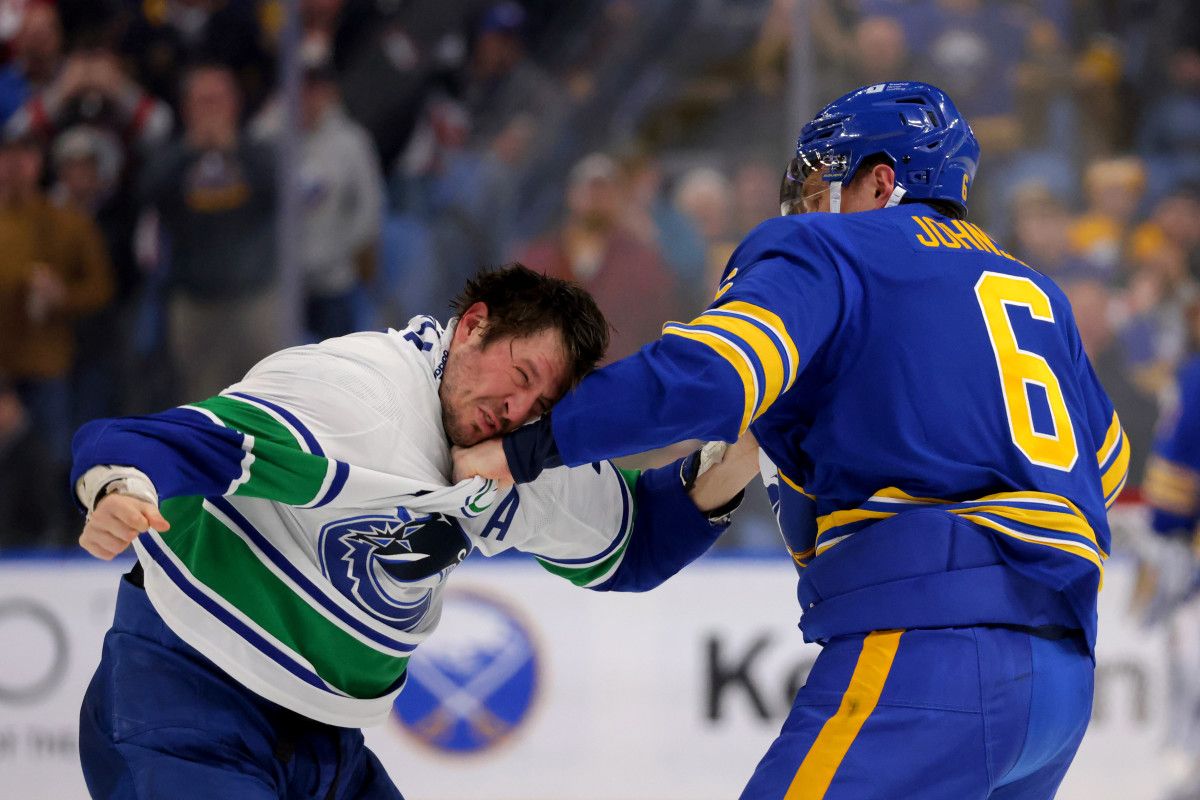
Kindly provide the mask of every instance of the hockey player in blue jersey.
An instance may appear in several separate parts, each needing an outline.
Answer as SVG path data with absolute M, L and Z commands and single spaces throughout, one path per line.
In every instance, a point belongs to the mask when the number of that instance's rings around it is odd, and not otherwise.
M 1143 486 L 1145 498 L 1152 510 L 1152 526 L 1155 533 L 1178 545 L 1174 568 L 1181 571 L 1181 577 L 1190 572 L 1179 583 L 1176 599 L 1200 586 L 1198 582 L 1196 553 L 1200 553 L 1200 356 L 1190 360 L 1179 370 L 1176 383 L 1175 401 L 1162 419 L 1153 454 L 1147 463 L 1147 474 Z
M 1130 444 L 1084 353 L 1068 302 L 1053 282 L 1012 256 L 965 216 L 980 149 L 969 126 L 944 92 L 926 84 L 905 82 L 866 86 L 832 102 L 803 128 L 781 189 L 782 214 L 754 229 L 731 256 L 711 307 L 689 324 L 668 323 L 660 340 L 584 379 L 545 419 L 457 455 L 459 473 L 529 480 L 544 467 L 644 451 L 689 438 L 733 440 L 750 430 L 763 448 L 763 470 L 797 574 L 803 636 L 825 646 L 781 731 L 752 775 L 742 797 L 767 800 L 811 798 L 1047 798 L 1053 796 L 1086 730 L 1091 708 L 1097 596 L 1111 539 L 1105 513 L 1124 483 Z
M 1173 789 L 1166 796 L 1173 800 L 1200 797 L 1200 763 L 1195 756 L 1200 748 L 1200 685 L 1196 682 L 1200 655 L 1197 623 L 1200 617 L 1197 595 L 1200 591 L 1200 357 L 1193 357 L 1178 371 L 1173 401 L 1163 415 L 1143 484 L 1144 497 L 1151 510 L 1152 536 L 1141 544 L 1142 572 L 1139 583 L 1150 597 L 1142 599 L 1142 612 L 1147 623 L 1168 625 L 1168 694 L 1173 699 L 1167 710 L 1168 739 L 1166 749 L 1168 772 L 1173 772 Z M 1200 308 L 1193 309 L 1193 324 L 1200 322 Z

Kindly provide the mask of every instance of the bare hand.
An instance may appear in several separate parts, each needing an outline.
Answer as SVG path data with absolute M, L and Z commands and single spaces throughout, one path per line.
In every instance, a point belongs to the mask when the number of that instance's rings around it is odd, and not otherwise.
M 151 529 L 161 532 L 170 529 L 169 524 L 154 505 L 134 497 L 118 494 L 111 494 L 101 499 L 87 522 L 79 539 L 80 545 L 90 554 L 103 560 L 110 560 L 125 550 L 139 534 Z
M 493 438 L 468 448 L 452 447 L 453 475 L 455 482 L 466 480 L 477 475 L 495 480 L 501 484 L 510 484 L 514 482 L 507 463 L 501 440 L 497 438 Z
M 722 507 L 730 501 L 759 473 L 758 443 L 752 432 L 747 431 L 740 439 L 726 450 L 723 459 L 698 477 L 688 495 L 702 512 L 706 512 Z

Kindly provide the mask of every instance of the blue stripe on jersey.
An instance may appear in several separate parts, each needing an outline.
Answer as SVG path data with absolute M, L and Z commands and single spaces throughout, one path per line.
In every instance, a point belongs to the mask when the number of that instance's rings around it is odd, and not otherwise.
M 622 504 L 622 511 L 620 525 L 618 534 L 614 537 L 605 550 L 598 554 L 582 558 L 568 559 L 555 559 L 539 554 L 533 554 L 540 559 L 558 565 L 568 566 L 588 563 L 601 560 L 609 555 L 614 551 L 625 541 L 630 517 L 631 503 L 629 488 L 625 480 L 616 467 L 610 462 L 604 462 L 609 468 L 616 479 L 620 488 Z
M 757 383 L 757 389 L 754 413 L 755 419 L 763 409 L 764 404 L 775 399 L 767 397 L 767 375 L 761 354 L 756 351 L 752 345 L 739 335 L 723 328 L 708 324 L 688 324 L 685 329 L 704 331 L 722 337 L 746 354 L 754 371 L 754 376 Z
M 326 595 L 305 576 L 256 529 L 229 501 L 223 498 L 207 498 L 208 502 L 227 516 L 246 534 L 271 562 L 293 581 L 306 595 L 344 624 L 376 643 L 403 653 L 411 653 L 417 646 L 401 642 L 378 632 L 352 616 Z
M 293 413 L 279 405 L 242 392 L 233 392 L 229 395 L 261 405 L 275 412 L 292 426 L 301 436 L 308 446 L 310 453 L 317 456 L 325 455 L 315 436 L 300 421 Z
M 194 585 L 162 550 L 151 535 L 141 535 L 139 541 L 155 562 L 190 599 L 244 639 L 255 648 L 302 681 L 321 690 L 343 696 L 327 684 L 314 672 L 296 661 L 219 604 Z
M 349 476 L 350 467 L 347 463 L 340 461 L 335 461 L 335 473 L 332 481 L 324 496 L 312 507 L 317 508 L 322 507 L 336 498 L 344 486 Z

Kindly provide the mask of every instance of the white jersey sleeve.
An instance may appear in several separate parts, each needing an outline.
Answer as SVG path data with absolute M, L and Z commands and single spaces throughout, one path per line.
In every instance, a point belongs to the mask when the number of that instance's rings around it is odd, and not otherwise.
M 591 587 L 606 581 L 620 566 L 634 526 L 637 472 L 620 470 L 609 461 L 572 468 L 563 467 L 547 470 L 532 483 L 517 486 L 495 504 L 491 515 L 463 522 L 475 545 L 485 555 L 492 555 L 507 549 L 515 549 L 532 554 L 545 569 L 582 587 Z

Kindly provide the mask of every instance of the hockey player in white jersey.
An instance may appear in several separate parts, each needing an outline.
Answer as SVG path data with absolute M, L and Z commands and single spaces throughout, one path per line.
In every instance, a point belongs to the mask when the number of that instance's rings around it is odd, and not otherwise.
M 575 286 L 515 266 L 476 277 L 457 301 L 459 316 L 444 328 L 431 317 L 415 317 L 406 330 L 359 334 L 283 351 L 261 362 L 243 380 L 215 397 L 148 417 L 99 420 L 84 426 L 76 436 L 73 478 L 80 504 L 90 513 L 80 543 L 97 557 L 110 558 L 133 541 L 139 563 L 121 583 L 116 616 L 81 711 L 80 752 L 89 791 L 99 798 L 396 798 L 401 797 L 357 729 L 383 721 L 403 685 L 408 657 L 438 624 L 444 581 L 475 549 L 487 556 L 511 548 L 531 553 L 547 570 L 589 589 L 642 590 L 655 586 L 703 552 L 718 536 L 757 466 L 754 447 L 746 446 L 701 476 L 699 454 L 657 470 L 631 474 L 606 462 L 553 470 L 518 491 L 478 478 L 451 485 L 451 444 L 465 446 L 510 430 L 543 413 L 604 354 L 608 328 L 592 299 Z

